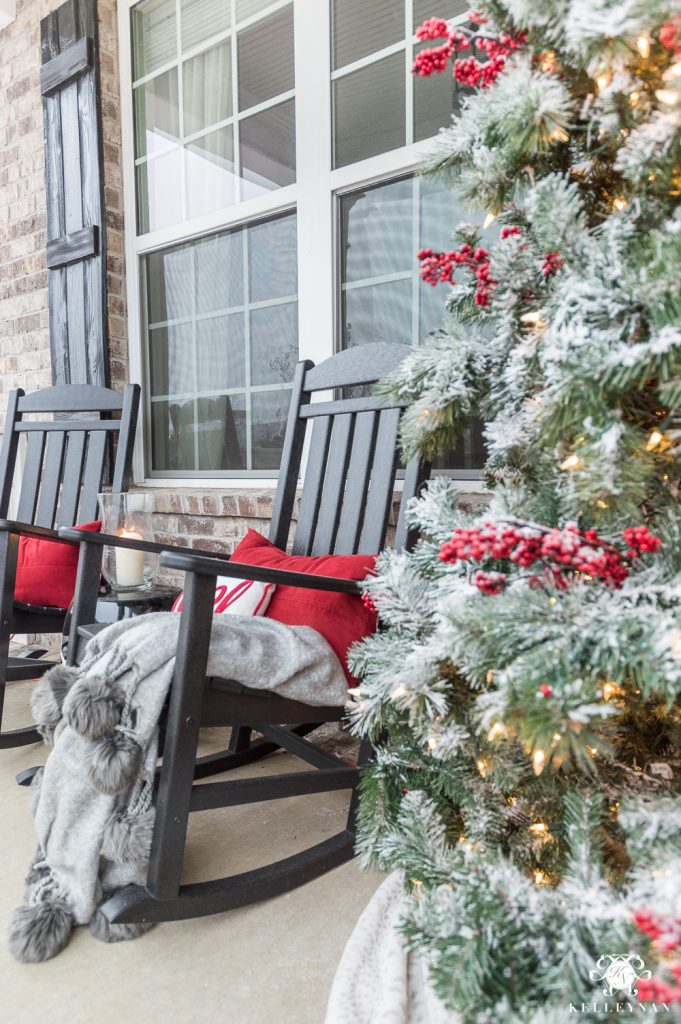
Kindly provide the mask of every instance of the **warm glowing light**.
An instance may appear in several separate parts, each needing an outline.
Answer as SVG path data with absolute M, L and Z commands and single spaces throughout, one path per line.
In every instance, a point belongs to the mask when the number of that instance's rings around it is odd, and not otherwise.
M 603 686 L 602 690 L 604 699 L 607 701 L 623 693 L 622 689 L 614 682 L 610 681 L 606 681 Z
M 428 749 L 432 751 L 438 748 L 439 742 L 437 737 L 430 735 L 427 740 L 427 745 Z
M 556 126 L 551 132 L 549 137 L 550 141 L 557 141 L 564 142 L 568 141 L 569 137 L 568 132 L 564 128 L 560 126 Z
M 557 604 L 557 599 L 555 596 L 551 596 L 549 599 L 549 604 L 553 605 Z
M 592 757 L 595 757 L 598 753 L 598 749 L 592 746 L 587 746 L 587 749 L 589 753 Z
M 524 314 L 520 318 L 522 322 L 530 324 L 538 324 L 542 321 L 542 317 L 540 311 L 534 310 L 535 311 L 530 311 Z
M 538 869 L 534 871 L 534 880 L 536 885 L 542 885 L 547 883 L 548 879 L 545 873 L 541 870 Z
M 650 38 L 646 35 L 641 35 L 637 40 L 636 44 L 640 55 L 644 60 L 647 59 L 650 53 Z
M 528 827 L 530 831 L 536 834 L 545 834 L 548 832 L 548 828 L 546 824 L 542 822 L 537 822 Z
M 517 798 L 514 796 L 509 796 L 507 801 L 510 806 L 516 806 L 517 804 Z
M 487 229 L 495 220 L 497 215 L 493 212 L 489 212 L 486 216 L 483 225 L 483 230 Z
M 601 509 L 606 509 L 609 507 L 608 503 L 600 499 L 599 498 L 596 502 L 596 506 Z
M 560 469 L 564 471 L 577 470 L 583 468 L 583 461 L 577 454 L 570 454 L 560 465 Z
M 610 74 L 606 73 L 599 75 L 596 79 L 596 85 L 599 92 L 604 90 L 610 85 L 611 78 Z
M 532 759 L 534 773 L 537 777 L 541 774 L 545 766 L 546 760 L 546 756 L 544 750 L 538 749 L 534 751 Z
M 349 696 L 354 697 L 352 698 L 358 699 L 362 696 L 360 687 L 356 687 L 354 688 L 348 688 L 347 692 Z
M 493 669 L 489 669 L 486 675 L 486 681 L 489 685 L 493 682 L 494 676 L 494 671 Z
M 489 766 L 487 760 L 480 758 L 477 762 L 477 767 L 480 774 L 484 779 L 486 777 L 487 771 Z
M 640 92 L 635 91 L 630 94 L 629 99 L 629 103 L 632 108 L 634 108 L 637 106 L 640 99 Z
M 665 88 L 663 89 L 658 89 L 655 94 L 657 99 L 665 106 L 674 106 L 678 103 L 680 94 L 678 90 Z
M 554 746 L 560 742 L 562 738 L 562 737 L 560 733 L 554 733 L 552 736 L 552 743 Z
M 623 197 L 617 197 L 613 202 L 613 207 L 620 212 L 624 210 L 628 206 L 626 199 Z
M 664 435 L 658 430 L 654 428 L 649 435 L 645 446 L 647 451 L 653 451 L 664 439 Z
M 506 735 L 506 729 L 502 722 L 495 722 L 490 729 L 488 733 L 488 740 L 492 742 L 497 739 Z

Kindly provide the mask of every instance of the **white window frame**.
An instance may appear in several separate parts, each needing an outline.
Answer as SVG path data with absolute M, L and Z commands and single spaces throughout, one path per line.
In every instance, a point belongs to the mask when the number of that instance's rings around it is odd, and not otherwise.
M 118 0 L 119 54 L 129 369 L 130 380 L 142 384 L 143 406 L 133 468 L 135 481 L 147 487 L 207 489 L 260 489 L 276 485 L 276 473 L 241 478 L 230 475 L 206 477 L 146 476 L 146 462 L 149 444 L 145 389 L 148 385 L 140 271 L 141 259 L 150 252 L 223 229 L 242 226 L 253 220 L 293 210 L 297 212 L 299 358 L 320 362 L 333 354 L 338 341 L 338 196 L 414 172 L 422 162 L 428 139 L 340 168 L 332 169 L 332 82 L 340 72 L 331 72 L 331 17 L 329 0 L 293 0 L 295 53 L 306 57 L 295 60 L 296 144 L 296 182 L 220 210 L 137 236 L 131 37 L 131 10 L 140 0 Z M 415 37 L 406 34 L 405 57 L 407 74 L 411 68 Z M 479 472 L 461 470 L 452 474 L 463 482 L 479 480 Z M 410 33 L 413 22 L 413 0 L 405 0 L 405 19 Z M 413 116 L 407 100 L 407 138 L 411 138 Z M 375 53 L 351 66 L 362 66 L 378 59 Z M 397 48 L 392 44 L 379 53 L 385 57 Z M 282 7 L 282 0 L 272 0 L 272 12 Z

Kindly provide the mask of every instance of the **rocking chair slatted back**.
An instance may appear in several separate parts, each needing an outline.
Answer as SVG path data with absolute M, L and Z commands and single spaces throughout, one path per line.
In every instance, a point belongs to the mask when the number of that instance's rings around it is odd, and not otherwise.
M 22 433 L 27 441 L 16 515 L 18 521 L 43 527 L 56 528 L 93 520 L 97 510 L 97 494 L 101 490 L 107 458 L 114 438 L 118 440 L 111 484 L 114 491 L 125 491 L 129 484 L 131 459 L 139 400 L 139 385 L 128 385 L 122 394 L 98 387 L 61 385 L 26 396 L 20 388 L 10 393 L 0 458 L 0 519 L 8 516 L 11 491 L 18 469 L 19 443 Z M 67 418 L 42 418 L 55 413 Z M 41 418 L 24 419 L 30 415 Z
M 375 395 L 311 402 L 312 394 L 374 384 L 396 368 L 409 352 L 407 345 L 376 343 L 343 351 L 315 367 L 309 362 L 298 363 L 282 457 L 280 484 L 275 501 L 270 537 L 273 543 L 285 548 L 293 517 L 295 494 L 308 427 L 311 435 L 302 495 L 292 548 L 294 554 L 359 553 L 375 554 L 383 547 L 389 521 L 399 460 L 398 433 L 400 420 L 404 407 Z M 401 497 L 395 544 L 398 550 L 409 542 L 404 515 L 405 504 L 417 493 L 428 474 L 428 467 L 416 460 L 407 467 Z

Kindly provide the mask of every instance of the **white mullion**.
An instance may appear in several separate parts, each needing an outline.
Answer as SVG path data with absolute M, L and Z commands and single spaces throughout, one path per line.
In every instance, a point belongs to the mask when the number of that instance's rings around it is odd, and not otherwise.
M 195 320 L 200 321 L 244 312 L 247 307 L 243 304 L 235 306 L 217 309 L 202 313 L 196 312 Z M 291 304 L 297 301 L 297 294 L 262 300 L 257 300 L 249 303 L 250 309 L 262 309 L 280 305 Z M 151 330 L 171 326 L 179 326 L 191 322 L 191 316 L 160 321 L 150 322 L 147 328 Z
M 288 212 L 295 208 L 297 189 L 295 184 L 276 190 L 268 191 L 252 199 L 217 210 L 193 219 L 149 232 L 136 238 L 136 252 L 146 253 L 165 248 L 170 245 L 192 240 L 225 229 L 235 228 L 265 217 Z
M 124 248 L 125 252 L 129 375 L 130 381 L 145 386 L 142 352 L 140 290 L 138 257 L 136 251 L 136 180 L 133 108 L 130 7 L 124 1 L 118 5 L 118 29 L 123 191 L 124 219 Z M 152 434 L 146 423 L 146 402 L 143 394 L 142 413 L 138 418 L 137 439 L 133 454 L 133 478 L 136 484 L 145 479 L 147 439 Z
M 238 115 L 239 98 L 238 93 L 238 70 L 236 12 L 236 0 L 229 0 L 230 4 L 232 32 L 231 39 L 231 75 L 232 97 L 233 127 L 233 160 L 235 183 L 234 203 L 238 206 L 242 198 L 241 176 L 240 131 Z
M 418 274 L 411 271 L 412 283 L 412 345 L 417 346 L 420 342 L 420 299 L 419 288 L 422 283 Z M 417 175 L 413 180 L 412 189 L 412 250 L 415 256 L 419 249 L 420 221 L 420 180 Z
M 376 51 L 340 68 L 330 72 L 331 81 L 335 81 L 341 78 L 363 69 L 385 58 L 399 53 L 405 49 L 405 41 L 403 40 Z
M 251 380 L 250 335 L 250 285 L 249 262 L 250 243 L 249 230 L 246 226 L 242 234 L 243 241 L 242 248 L 242 255 L 244 302 L 245 308 L 244 319 L 245 371 L 246 435 L 246 447 L 247 471 L 252 470 L 252 431 Z
M 294 7 L 294 40 L 295 54 L 297 187 L 297 215 L 299 356 L 318 362 L 332 355 L 334 326 L 334 284 L 332 262 L 334 236 L 333 225 L 333 196 L 330 182 L 331 160 L 330 12 L 329 3 L 318 0 L 296 0 Z
M 188 199 L 186 183 L 186 151 L 183 143 L 184 137 L 184 114 L 183 91 L 183 66 L 181 56 L 181 0 L 175 0 L 176 12 L 176 22 L 177 40 L 176 45 L 178 89 L 178 116 L 180 147 L 180 177 L 181 207 L 184 217 L 188 215 Z
M 359 279 L 347 282 L 342 282 L 342 291 L 350 291 L 355 289 L 410 279 L 412 276 L 412 271 L 405 271 L 401 272 L 396 272 L 380 275 L 376 275 L 372 277 Z
M 414 77 L 412 73 L 413 55 L 413 0 L 405 0 L 405 116 L 406 120 L 405 124 L 406 130 L 405 138 L 407 146 L 414 142 Z
M 197 279 L 196 258 L 196 246 L 192 246 L 190 251 L 191 259 L 191 287 L 192 291 L 191 308 L 192 312 L 191 323 L 192 330 L 191 337 L 193 380 L 194 437 L 194 444 L 193 442 L 195 471 L 199 471 L 199 441 L 198 374 L 196 317 L 196 283 Z

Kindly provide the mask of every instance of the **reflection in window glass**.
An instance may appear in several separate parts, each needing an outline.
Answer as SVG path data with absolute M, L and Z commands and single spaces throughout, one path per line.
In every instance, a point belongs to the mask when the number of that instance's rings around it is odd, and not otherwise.
M 405 0 L 339 0 L 332 4 L 332 36 L 333 70 L 343 67 L 404 39 L 405 31 Z
M 404 55 L 398 53 L 335 80 L 333 84 L 334 134 L 334 165 L 340 167 L 405 145 L 405 78 Z
M 434 46 L 433 42 L 415 40 L 414 31 L 425 20 L 436 17 L 463 22 L 469 6 L 461 0 L 442 0 L 438 3 L 419 0 L 331 0 L 332 30 L 332 66 L 334 167 L 341 167 L 434 136 L 440 128 L 448 123 L 459 102 L 460 93 L 452 78 L 451 68 L 427 78 L 410 74 L 414 57 L 422 48 Z
M 410 177 L 350 193 L 340 197 L 340 339 L 341 347 L 387 341 L 418 345 L 428 333 L 440 327 L 444 316 L 448 288 L 431 288 L 420 281 L 416 252 L 425 245 L 435 249 L 451 247 L 451 228 L 465 217 L 450 190 L 421 178 Z M 485 462 L 480 427 L 475 425 L 467 431 L 454 452 L 448 454 L 440 468 L 470 470 L 479 468 Z
M 295 213 L 164 249 L 145 256 L 152 471 L 187 475 L 278 469 L 292 378 L 297 355 L 297 258 Z
M 218 210 L 295 182 L 295 130 L 293 0 L 272 13 L 270 4 L 247 0 L 236 4 L 236 21 L 232 20 L 232 0 L 180 0 L 179 35 L 175 0 L 144 0 L 133 9 L 131 22 L 134 72 L 133 95 L 136 158 L 138 233 L 143 234 Z

